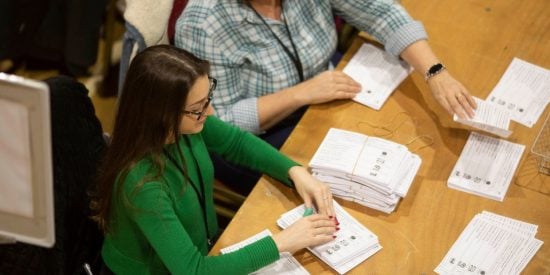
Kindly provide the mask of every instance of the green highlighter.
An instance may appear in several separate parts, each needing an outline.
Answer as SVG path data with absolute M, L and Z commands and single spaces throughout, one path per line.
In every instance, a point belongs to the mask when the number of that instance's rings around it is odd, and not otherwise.
M 303 217 L 306 217 L 311 215 L 314 214 L 314 210 L 313 207 L 306 207 L 304 213 L 303 212 Z

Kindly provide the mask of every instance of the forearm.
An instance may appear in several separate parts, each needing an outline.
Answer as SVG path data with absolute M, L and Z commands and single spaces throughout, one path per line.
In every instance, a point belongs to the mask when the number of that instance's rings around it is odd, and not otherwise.
M 473 98 L 471 97 L 469 92 L 459 81 L 455 80 L 447 70 L 441 70 L 427 80 L 428 84 L 434 97 L 445 110 L 451 115 L 455 114 L 459 117 L 463 119 L 474 116 L 474 110 L 477 106 Z M 417 71 L 424 77 L 427 71 L 434 65 L 441 62 L 434 54 L 426 40 L 420 40 L 408 46 L 400 55 L 405 60 Z
M 409 45 L 401 54 L 401 57 L 409 64 L 419 73 L 423 75 L 429 70 L 431 66 L 440 62 L 441 62 L 435 55 L 426 40 L 420 40 Z
M 258 114 L 260 126 L 260 129 L 265 130 L 269 129 L 301 107 L 307 104 L 304 100 L 297 96 L 303 92 L 299 91 L 304 88 L 300 83 L 298 85 L 258 98 Z

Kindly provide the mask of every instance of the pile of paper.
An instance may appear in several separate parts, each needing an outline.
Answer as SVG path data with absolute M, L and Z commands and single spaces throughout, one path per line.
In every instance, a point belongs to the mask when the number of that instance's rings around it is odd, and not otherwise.
M 311 274 L 288 252 L 280 253 L 280 259 L 277 261 L 255 272 L 250 273 L 256 275 L 273 275 L 278 274 L 301 275 L 307 275 Z M 272 233 L 267 229 L 245 240 L 238 243 L 222 249 L 219 251 L 223 254 L 225 254 L 236 251 L 246 246 L 267 236 L 272 236 Z
M 361 224 L 344 210 L 338 203 L 334 201 L 335 214 L 340 222 L 340 230 L 336 232 L 336 238 L 332 241 L 326 244 L 308 248 L 312 253 L 339 273 L 344 274 L 380 250 L 382 247 L 379 243 L 376 235 Z M 288 227 L 298 220 L 303 217 L 306 206 L 302 205 L 282 215 L 277 224 L 283 229 Z
M 511 113 L 506 109 L 495 103 L 484 101 L 478 98 L 473 97 L 477 104 L 474 117 L 470 119 L 461 119 L 455 114 L 453 117 L 454 120 L 477 129 L 485 131 L 499 136 L 505 138 L 509 137 L 512 132 L 509 129 L 511 118 Z
M 361 92 L 356 95 L 352 100 L 377 110 L 379 110 L 397 87 L 408 75 L 413 70 L 405 62 L 400 60 L 396 57 L 370 44 L 364 43 L 342 71 L 361 84 L 362 88 Z
M 514 58 L 504 74 L 487 98 L 487 101 L 494 103 L 509 111 L 513 120 L 528 127 L 532 127 L 537 121 L 550 101 L 550 70 L 527 62 L 517 58 Z
M 434 271 L 440 274 L 520 274 L 527 264 L 532 258 L 541 246 L 543 242 L 535 238 L 538 226 L 488 212 L 484 211 L 483 213 L 477 214 L 474 218 L 467 226 L 441 262 Z
M 475 111 L 474 117 L 470 119 L 460 119 L 455 113 L 454 120 L 467 125 L 499 136 L 505 138 L 509 137 L 512 132 L 508 130 L 511 119 L 526 126 L 531 127 L 535 124 L 550 101 L 550 70 L 540 67 L 517 58 L 514 58 L 499 82 L 491 92 L 486 101 L 474 97 L 478 107 Z
M 408 151 L 407 147 L 394 142 L 353 132 L 331 128 L 309 164 L 315 177 L 330 185 L 333 195 L 387 213 L 393 212 L 401 198 L 405 197 L 421 164 L 421 159 L 416 155 Z
M 448 180 L 448 187 L 499 201 L 503 201 L 507 191 L 525 148 L 523 144 L 518 144 L 472 132 L 469 137 L 463 150 Z

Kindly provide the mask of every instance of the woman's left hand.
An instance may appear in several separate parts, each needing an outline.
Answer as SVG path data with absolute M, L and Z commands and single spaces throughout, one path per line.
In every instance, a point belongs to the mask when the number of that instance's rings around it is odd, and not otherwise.
M 328 185 L 316 179 L 308 172 L 306 168 L 299 166 L 294 166 L 289 171 L 289 175 L 295 185 L 297 191 L 304 201 L 306 207 L 312 207 L 314 203 L 319 213 L 334 217 L 335 216 L 332 193 Z

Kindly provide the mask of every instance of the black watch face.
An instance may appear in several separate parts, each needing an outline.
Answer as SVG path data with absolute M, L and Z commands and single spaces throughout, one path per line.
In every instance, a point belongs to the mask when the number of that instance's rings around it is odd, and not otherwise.
M 429 69 L 429 73 L 432 74 L 436 73 L 437 72 L 442 69 L 443 65 L 440 63 L 434 65 Z

